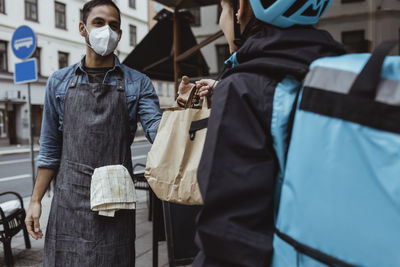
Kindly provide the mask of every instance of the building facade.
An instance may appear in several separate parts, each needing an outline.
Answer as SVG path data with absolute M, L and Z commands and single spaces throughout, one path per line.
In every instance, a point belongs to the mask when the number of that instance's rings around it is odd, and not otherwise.
M 326 30 L 332 34 L 334 39 L 344 44 L 347 52 L 370 52 L 378 44 L 385 40 L 400 40 L 400 0 L 334 0 L 326 13 L 318 23 L 317 28 Z M 218 23 L 220 11 L 220 6 L 214 5 L 191 10 L 195 20 L 192 29 L 199 43 L 215 33 L 220 29 Z M 210 73 L 215 74 L 222 70 L 224 60 L 229 57 L 229 49 L 224 37 L 221 37 L 201 50 L 210 68 Z M 392 53 L 399 54 L 400 48 Z
M 348 52 L 370 52 L 379 44 L 385 40 L 400 40 L 400 1 L 396 0 L 335 0 L 316 27 L 326 30 L 331 33 L 336 40 L 342 42 Z M 399 54 L 400 48 L 396 51 L 393 51 L 393 54 Z
M 214 5 L 198 8 L 189 9 L 194 16 L 194 21 L 192 24 L 192 30 L 197 39 L 198 43 L 199 43 L 207 39 L 207 38 L 220 31 L 219 22 L 219 18 L 221 11 L 220 5 Z M 202 52 L 210 69 L 210 74 L 214 77 L 217 73 L 221 72 L 224 66 L 224 61 L 228 58 L 230 54 L 228 45 L 224 36 L 223 36 L 206 46 L 201 49 L 201 53 Z
M 51 74 L 59 69 L 78 62 L 85 55 L 86 49 L 84 38 L 79 35 L 78 26 L 81 19 L 83 5 L 89 0 L 0 0 L 0 145 L 17 144 L 27 143 L 29 139 L 29 121 L 27 100 L 28 92 L 26 84 L 15 85 L 13 81 L 14 64 L 21 61 L 14 56 L 12 52 L 11 41 L 12 35 L 16 28 L 22 25 L 27 25 L 33 29 L 37 38 L 37 48 L 33 56 L 37 58 L 39 79 L 31 84 L 32 118 L 32 126 L 34 138 L 36 143 L 40 134 L 45 88 L 47 79 Z M 122 38 L 116 51 L 121 61 L 132 51 L 135 46 L 148 32 L 148 1 L 136 0 L 114 0 L 121 11 L 122 29 Z

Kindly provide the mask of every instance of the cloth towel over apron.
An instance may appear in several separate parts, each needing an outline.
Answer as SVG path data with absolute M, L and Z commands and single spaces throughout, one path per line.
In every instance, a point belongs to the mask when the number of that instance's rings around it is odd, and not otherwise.
M 91 182 L 91 210 L 99 212 L 99 215 L 104 216 L 114 217 L 116 211 L 123 209 L 136 209 L 136 196 L 134 183 L 131 176 L 126 168 L 122 165 L 109 165 L 104 167 L 96 168 L 94 171 Z
M 44 267 L 79 266 L 135 266 L 135 210 L 120 210 L 116 212 L 114 217 L 105 217 L 90 209 L 90 192 L 91 178 L 95 168 L 110 165 L 122 165 L 128 170 L 132 177 L 132 166 L 130 146 L 134 137 L 130 135 L 129 118 L 122 74 L 118 77 L 116 85 L 94 84 L 77 84 L 77 75 L 72 79 L 66 95 L 64 105 L 63 144 L 60 168 L 56 180 L 56 186 L 51 208 L 45 241 Z

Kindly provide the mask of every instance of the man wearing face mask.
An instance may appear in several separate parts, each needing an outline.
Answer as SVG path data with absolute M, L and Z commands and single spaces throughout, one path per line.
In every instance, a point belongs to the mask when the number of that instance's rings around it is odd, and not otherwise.
M 79 25 L 79 30 L 87 45 L 85 57 L 78 63 L 55 72 L 48 80 L 46 92 L 38 162 L 38 174 L 25 222 L 29 232 L 34 239 L 43 238 L 39 223 L 41 212 L 41 200 L 52 179 L 56 177 L 56 185 L 45 238 L 44 266 L 135 266 L 135 209 L 122 209 L 115 212 L 114 217 L 102 216 L 91 210 L 91 180 L 94 169 L 111 165 L 122 165 L 132 176 L 131 145 L 136 132 L 137 118 L 140 120 L 147 138 L 151 143 L 154 139 L 161 116 L 157 95 L 148 77 L 120 63 L 118 59 L 113 53 L 117 46 L 122 34 L 120 12 L 117 6 L 110 0 L 93 0 L 86 3 L 83 8 L 83 20 Z

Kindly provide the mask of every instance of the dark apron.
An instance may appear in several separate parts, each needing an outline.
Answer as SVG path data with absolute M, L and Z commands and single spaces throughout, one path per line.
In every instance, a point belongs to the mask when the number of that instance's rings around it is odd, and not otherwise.
M 43 266 L 59 267 L 64 266 L 88 266 L 92 267 L 115 266 L 135 266 L 135 210 L 121 210 L 116 212 L 114 217 L 104 217 L 90 210 L 90 191 L 91 177 L 95 168 L 110 165 L 121 164 L 125 166 L 132 176 L 132 166 L 130 146 L 132 142 L 129 126 L 129 117 L 123 79 L 119 77 L 116 85 L 92 84 L 76 84 L 77 75 L 72 80 L 66 95 L 64 107 L 63 144 L 60 169 L 57 176 L 55 193 L 53 199 L 46 233 L 44 262 Z

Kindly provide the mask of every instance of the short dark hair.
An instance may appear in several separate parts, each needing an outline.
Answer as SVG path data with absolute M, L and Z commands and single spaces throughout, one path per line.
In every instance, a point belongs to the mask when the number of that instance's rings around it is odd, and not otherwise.
M 95 7 L 97 6 L 104 5 L 108 5 L 113 7 L 117 10 L 118 14 L 119 20 L 121 23 L 121 18 L 120 11 L 117 5 L 111 0 L 92 0 L 88 2 L 83 6 L 82 14 L 83 13 L 82 19 L 85 25 L 87 23 L 87 19 L 91 10 Z

